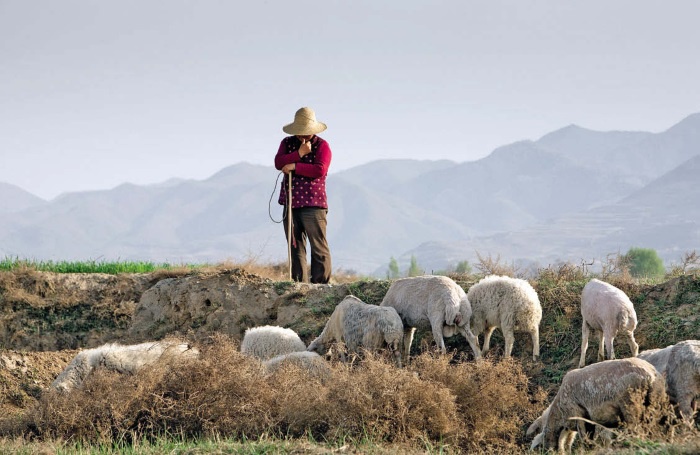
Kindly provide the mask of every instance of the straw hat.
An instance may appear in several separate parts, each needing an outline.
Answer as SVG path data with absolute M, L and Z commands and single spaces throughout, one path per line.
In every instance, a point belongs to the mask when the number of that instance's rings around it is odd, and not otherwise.
M 283 129 L 284 132 L 291 135 L 310 135 L 317 134 L 327 129 L 326 124 L 317 121 L 315 113 L 310 107 L 302 107 L 296 111 L 293 123 L 285 125 Z

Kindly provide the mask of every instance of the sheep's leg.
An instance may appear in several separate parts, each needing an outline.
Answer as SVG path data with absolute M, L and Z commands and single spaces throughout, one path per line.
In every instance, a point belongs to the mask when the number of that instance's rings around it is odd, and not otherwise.
M 403 361 L 404 365 L 408 365 L 408 362 L 410 354 L 410 350 L 414 334 L 416 330 L 414 327 L 409 327 L 404 329 L 404 344 Z
M 688 393 L 678 396 L 677 399 L 680 413 L 684 421 L 689 422 L 693 422 L 694 418 L 694 408 L 693 404 L 694 394 L 692 393 Z
M 599 347 L 597 361 L 601 361 L 605 360 L 605 356 L 604 352 L 605 344 L 604 342 L 605 338 L 604 332 L 600 331 L 599 330 L 599 335 L 600 335 L 598 339 L 599 341 Z
M 503 330 L 503 332 L 505 343 L 505 348 L 504 357 L 507 358 L 511 356 L 515 338 L 512 330 Z
M 438 348 L 442 354 L 446 354 L 446 348 L 443 337 L 442 333 L 443 329 L 443 320 L 438 320 L 431 323 L 433 335 L 435 341 Z
M 636 357 L 638 353 L 639 349 L 639 348 L 638 344 L 637 344 L 632 331 L 628 331 L 627 333 L 628 337 L 628 343 L 631 353 L 632 357 Z
M 494 326 L 490 326 L 492 327 L 487 327 L 484 333 L 484 339 L 482 351 L 482 355 L 484 355 L 485 356 L 490 348 L 490 338 L 492 334 L 496 327 Z
M 533 360 L 537 360 L 538 359 L 540 355 L 539 348 L 539 332 L 537 328 L 535 328 L 535 329 L 531 334 L 532 341 L 533 345 Z
M 579 364 L 579 368 L 585 367 L 585 361 L 586 353 L 588 345 L 588 341 L 590 333 L 590 329 L 587 323 L 583 320 L 582 327 L 582 335 L 581 350 L 581 354 Z
M 605 348 L 607 352 L 608 360 L 612 360 L 615 359 L 614 348 L 613 343 L 614 339 L 613 335 L 609 333 L 605 333 L 603 336 L 605 343 Z M 601 348 L 599 352 L 599 361 L 601 356 L 602 350 L 602 342 L 601 344 Z
M 481 359 L 481 353 L 479 347 L 478 339 L 469 328 L 467 323 L 464 327 L 457 326 L 458 331 L 463 335 L 468 342 L 474 354 L 475 359 Z

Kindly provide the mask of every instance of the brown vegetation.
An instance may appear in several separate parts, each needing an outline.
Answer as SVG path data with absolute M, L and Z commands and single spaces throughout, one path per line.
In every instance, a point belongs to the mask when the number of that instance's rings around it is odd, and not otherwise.
M 474 362 L 462 337 L 447 338 L 449 356 L 434 354 L 431 334 L 418 331 L 411 365 L 400 370 L 382 357 L 370 355 L 350 366 L 331 361 L 331 381 L 324 381 L 290 365 L 266 377 L 260 363 L 242 356 L 237 347 L 244 328 L 267 324 L 286 325 L 297 331 L 307 343 L 319 333 L 336 304 L 350 293 L 374 305 L 380 302 L 390 282 L 365 280 L 320 287 L 269 279 L 232 267 L 137 275 L 74 277 L 32 271 L 0 272 L 0 340 L 5 348 L 0 353 L 0 436 L 111 443 L 174 433 L 186 438 L 217 436 L 256 439 L 262 437 L 306 437 L 333 442 L 370 439 L 376 443 L 418 451 L 427 447 L 440 447 L 449 452 L 524 453 L 530 442 L 524 430 L 544 410 L 567 371 L 575 367 L 581 334 L 580 293 L 589 277 L 584 266 L 565 264 L 544 268 L 532 282 L 543 306 L 540 361 L 532 362 L 526 354 L 502 361 L 500 332 L 494 333 L 494 347 L 483 362 Z M 176 365 L 159 364 L 130 377 L 100 371 L 87 380 L 84 388 L 68 396 L 47 391 L 48 385 L 77 352 L 75 348 L 94 347 L 104 341 L 136 342 L 131 328 L 139 321 L 142 336 L 155 333 L 184 335 L 203 352 L 199 359 Z M 608 281 L 627 292 L 635 305 L 640 323 L 635 333 L 641 349 L 663 347 L 685 339 L 700 339 L 700 277 L 690 272 L 657 285 L 640 284 L 624 274 L 610 275 Z M 672 443 L 697 448 L 700 431 L 680 425 L 671 409 L 658 409 L 640 425 L 616 430 L 615 447 L 619 449 L 652 443 L 659 446 Z M 178 293 L 163 294 L 160 307 L 139 308 L 144 293 L 158 282 L 163 290 L 168 289 L 166 279 Z M 516 335 L 515 353 L 530 353 L 529 337 Z M 454 276 L 465 289 L 478 280 L 477 276 Z M 164 317 L 135 319 L 149 311 Z M 622 342 L 617 357 L 629 356 Z M 579 442 L 587 450 L 595 450 L 596 444 Z

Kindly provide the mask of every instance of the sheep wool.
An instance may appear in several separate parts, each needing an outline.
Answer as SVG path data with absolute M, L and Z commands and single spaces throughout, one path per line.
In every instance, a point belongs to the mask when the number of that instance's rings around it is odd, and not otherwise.
M 401 356 L 403 341 L 403 325 L 399 316 L 394 308 L 367 304 L 351 295 L 344 298 L 337 306 L 331 315 L 320 335 L 309 344 L 308 351 L 325 354 L 332 342 L 343 342 L 347 350 L 353 353 L 359 353 L 360 347 L 371 351 L 377 351 L 386 347 L 391 351 L 397 366 L 402 367 Z
M 581 297 L 582 333 L 581 353 L 579 367 L 584 367 L 590 331 L 601 333 L 598 354 L 599 361 L 604 359 L 604 348 L 607 352 L 608 359 L 615 359 L 613 341 L 619 332 L 627 335 L 628 343 L 633 357 L 638 355 L 638 345 L 635 340 L 633 333 L 637 325 L 637 317 L 632 303 L 627 295 L 620 289 L 608 283 L 593 278 L 584 286 Z
M 277 356 L 263 362 L 263 365 L 267 374 L 273 374 L 285 365 L 292 364 L 308 372 L 310 376 L 317 378 L 323 381 L 330 379 L 331 375 L 331 371 L 327 362 L 317 353 L 308 351 L 303 351 L 299 352 L 294 352 Z
M 404 328 L 404 351 L 403 355 L 404 363 L 408 360 L 410 349 L 416 328 L 431 329 L 437 348 L 444 354 L 446 350 L 444 337 L 449 337 L 460 331 L 470 345 L 476 358 L 481 357 L 477 339 L 472 332 L 469 325 L 472 314 L 472 308 L 465 292 L 458 284 L 448 277 L 426 275 L 399 279 L 393 282 L 380 305 L 394 308 L 401 318 Z
M 650 363 L 638 358 L 627 359 L 603 361 L 583 368 L 570 371 L 564 376 L 559 390 L 549 406 L 527 431 L 528 436 L 538 429 L 542 431 L 533 439 L 531 450 L 542 444 L 545 449 L 557 447 L 559 451 L 570 451 L 577 432 L 588 430 L 582 421 L 570 418 L 585 418 L 605 426 L 617 426 L 621 421 L 629 424 L 641 421 L 649 403 L 665 400 L 665 386 L 663 378 Z M 644 397 L 642 401 L 635 398 L 640 395 Z
M 526 332 L 530 334 L 533 347 L 533 361 L 539 357 L 539 327 L 542 317 L 542 308 L 537 294 L 533 287 L 525 280 L 505 276 L 491 275 L 482 279 L 470 288 L 467 294 L 472 308 L 472 316 L 471 325 L 472 331 L 477 337 L 484 332 L 482 355 L 486 354 L 490 347 L 490 339 L 493 332 L 497 327 L 501 329 L 505 342 L 504 357 L 510 357 L 515 339 L 514 332 Z
M 296 352 L 305 351 L 306 346 L 297 333 L 292 329 L 269 325 L 250 328 L 245 331 L 240 347 L 241 352 L 245 355 L 257 358 L 264 361 L 280 355 Z
M 697 407 L 698 398 L 700 398 L 700 340 L 686 340 L 662 349 L 654 349 L 641 352 L 637 357 L 648 361 L 656 368 L 658 372 L 666 377 L 667 392 L 672 403 L 677 404 L 682 417 L 687 420 L 692 420 Z
M 123 345 L 116 343 L 105 344 L 96 348 L 84 350 L 77 354 L 73 359 L 51 384 L 50 388 L 64 392 L 69 392 L 80 386 L 92 371 L 99 367 L 105 368 L 111 371 L 127 374 L 133 374 L 145 367 L 154 363 L 165 357 L 194 358 L 198 357 L 199 351 L 186 343 L 178 341 L 167 340 L 163 341 L 148 342 L 134 345 Z

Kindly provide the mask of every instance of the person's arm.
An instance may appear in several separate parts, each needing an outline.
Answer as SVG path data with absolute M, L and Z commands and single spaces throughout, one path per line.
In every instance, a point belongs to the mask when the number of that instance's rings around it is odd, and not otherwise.
M 316 178 L 324 176 L 327 174 L 330 164 L 332 156 L 331 149 L 327 142 L 323 141 L 319 146 L 315 153 L 315 158 L 313 163 L 296 162 L 295 167 L 295 172 L 299 175 L 311 178 Z M 290 155 L 298 155 L 293 153 Z
M 281 170 L 286 165 L 293 163 L 297 163 L 301 158 L 298 152 L 286 153 L 287 144 L 285 140 L 282 140 L 277 153 L 275 157 L 275 166 L 277 170 Z

